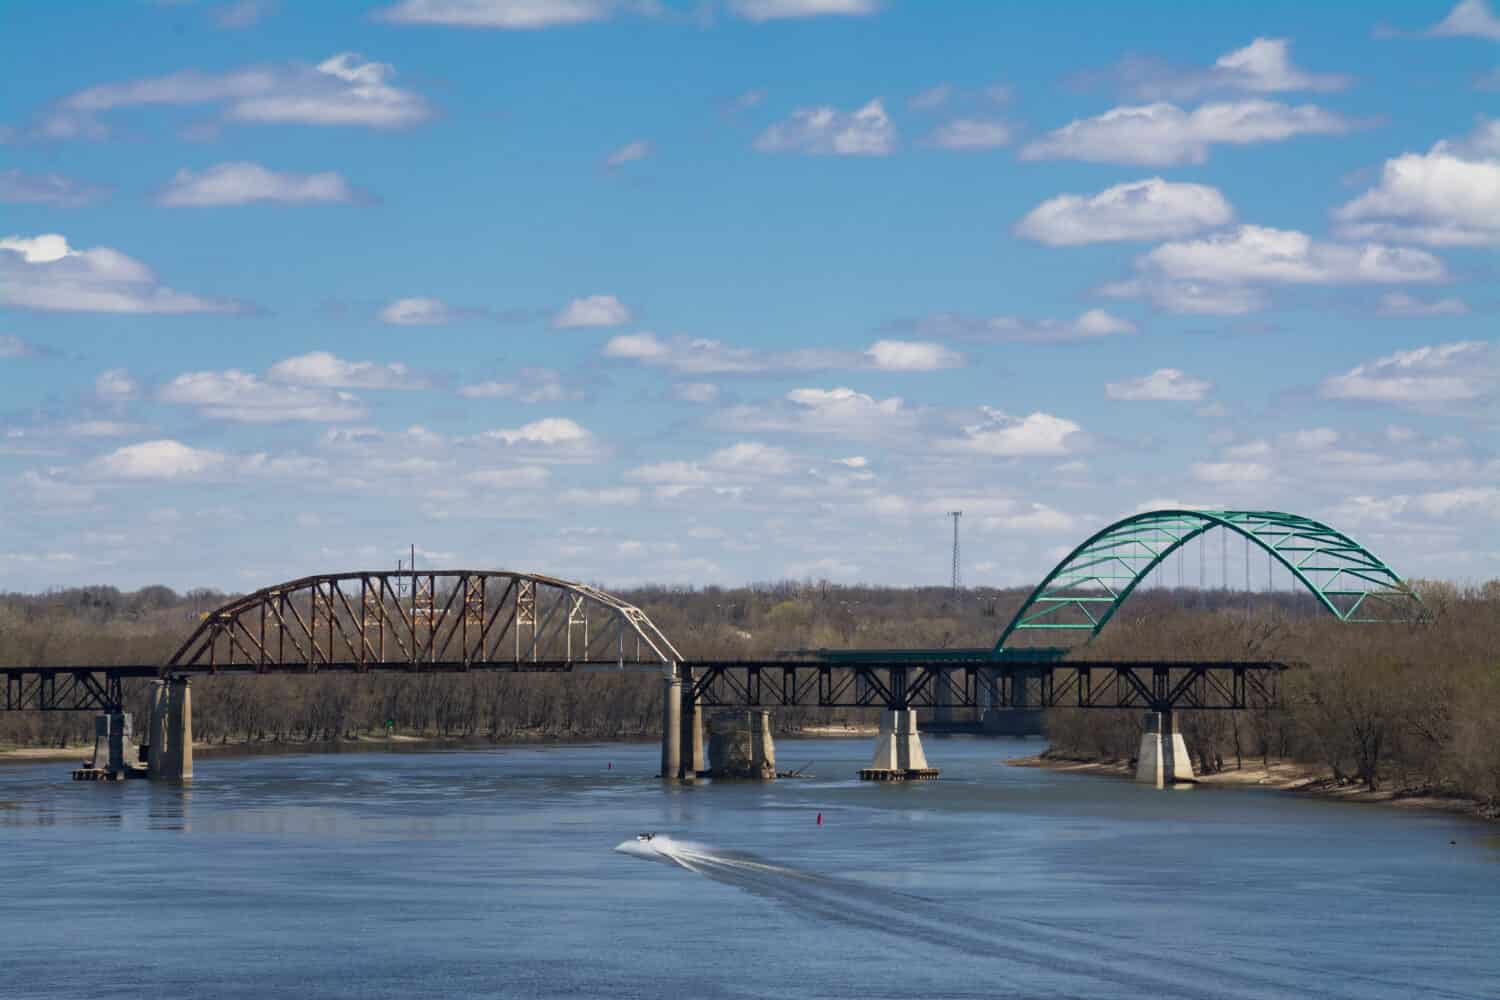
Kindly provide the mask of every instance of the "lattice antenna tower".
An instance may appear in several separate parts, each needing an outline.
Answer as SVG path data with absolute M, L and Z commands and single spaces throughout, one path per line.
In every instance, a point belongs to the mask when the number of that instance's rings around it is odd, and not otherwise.
M 952 556 L 951 567 L 951 589 L 955 594 L 959 591 L 961 584 L 960 544 L 959 531 L 959 521 L 963 512 L 959 510 L 948 512 L 947 516 L 952 518 L 953 524 Z

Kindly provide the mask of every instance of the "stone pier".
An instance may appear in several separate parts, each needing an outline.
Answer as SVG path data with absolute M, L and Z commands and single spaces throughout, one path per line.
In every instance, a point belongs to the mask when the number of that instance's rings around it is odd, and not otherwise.
M 1167 711 L 1148 714 L 1146 718 L 1146 730 L 1141 737 L 1135 781 L 1140 783 L 1151 784 L 1158 788 L 1169 787 L 1178 782 L 1192 782 L 1195 778 L 1183 735 L 1176 729 L 1172 713 Z
M 864 780 L 918 780 L 934 778 L 939 774 L 938 769 L 929 767 L 922 746 L 918 729 L 916 711 L 909 709 L 882 711 L 876 748 L 870 767 L 859 772 L 859 777 Z
M 774 780 L 777 774 L 774 743 L 770 723 L 771 713 L 764 709 L 747 709 L 715 713 L 710 723 L 709 774 L 716 778 L 741 778 L 757 780 Z

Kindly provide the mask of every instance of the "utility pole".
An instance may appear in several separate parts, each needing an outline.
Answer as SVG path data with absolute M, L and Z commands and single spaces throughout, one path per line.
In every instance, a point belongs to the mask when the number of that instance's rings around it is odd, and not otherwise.
M 961 510 L 949 511 L 947 515 L 953 519 L 952 561 L 951 578 L 951 589 L 956 595 L 961 585 L 960 551 L 959 532 L 959 520 L 963 514 Z

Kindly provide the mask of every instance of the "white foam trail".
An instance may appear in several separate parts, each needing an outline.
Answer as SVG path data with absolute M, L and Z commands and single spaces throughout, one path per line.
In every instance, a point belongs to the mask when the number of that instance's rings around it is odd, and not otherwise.
M 1127 987 L 1143 995 L 1178 996 L 1264 997 L 1270 991 L 1291 995 L 1358 996 L 1348 978 L 1317 970 L 1246 960 L 1225 953 L 1196 959 L 1178 952 L 1155 954 L 1150 943 L 1100 932 L 1014 917 L 979 918 L 927 899 L 850 880 L 810 873 L 771 863 L 749 854 L 721 850 L 708 845 L 659 833 L 650 841 L 634 839 L 621 842 L 614 850 L 630 856 L 674 866 L 754 894 L 823 920 L 925 944 L 1024 965 L 1047 972 L 1052 987 L 1070 994 L 1097 992 L 1098 982 Z

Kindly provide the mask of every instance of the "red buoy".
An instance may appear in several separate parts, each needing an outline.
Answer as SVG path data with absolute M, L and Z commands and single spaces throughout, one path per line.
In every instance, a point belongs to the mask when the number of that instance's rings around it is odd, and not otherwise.
M 822 825 L 823 820 L 823 816 L 820 811 L 817 815 L 816 825 Z

